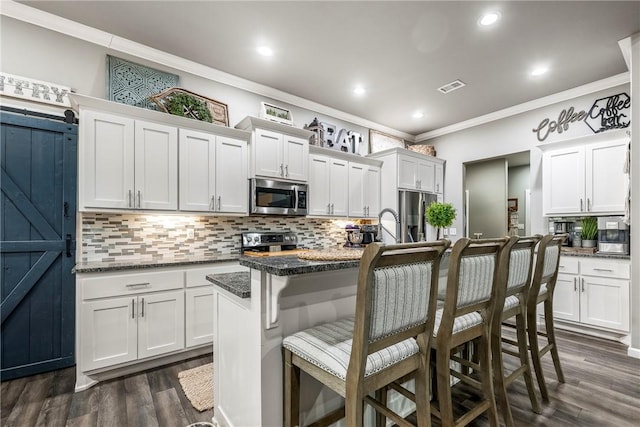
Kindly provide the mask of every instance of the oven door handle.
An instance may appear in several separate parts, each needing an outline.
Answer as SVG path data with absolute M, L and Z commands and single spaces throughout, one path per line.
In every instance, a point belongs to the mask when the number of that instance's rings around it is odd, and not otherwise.
M 295 204 L 293 210 L 295 212 L 297 212 L 298 208 L 299 198 L 299 193 L 298 186 L 294 186 L 293 188 L 295 193 Z

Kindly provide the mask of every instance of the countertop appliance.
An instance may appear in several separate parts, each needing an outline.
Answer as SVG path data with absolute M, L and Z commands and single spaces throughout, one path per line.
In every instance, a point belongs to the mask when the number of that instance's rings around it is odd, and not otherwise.
M 250 214 L 263 214 L 294 215 L 303 216 L 307 214 L 308 187 L 306 184 L 273 180 L 257 179 L 250 179 Z
M 292 232 L 275 232 L 254 231 L 250 232 L 245 232 L 241 234 L 241 253 L 245 254 L 247 252 L 283 252 L 295 250 L 298 242 L 296 234 Z
M 553 234 L 568 234 L 568 238 L 563 242 L 562 246 L 573 246 L 573 239 L 575 223 L 572 221 L 553 221 Z
M 399 190 L 399 210 L 398 212 L 400 220 L 401 242 L 405 243 L 409 242 L 428 241 L 432 241 L 436 240 L 436 233 L 435 228 L 426 223 L 425 213 L 428 206 L 432 203 L 437 201 L 437 196 L 434 194 L 416 191 Z
M 598 217 L 598 252 L 603 253 L 629 254 L 630 244 L 630 229 L 628 225 L 623 222 L 621 217 Z

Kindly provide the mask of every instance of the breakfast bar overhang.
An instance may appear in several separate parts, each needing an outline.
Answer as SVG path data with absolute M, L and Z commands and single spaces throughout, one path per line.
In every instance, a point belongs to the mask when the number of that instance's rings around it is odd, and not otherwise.
M 307 261 L 294 256 L 255 258 L 242 256 L 239 264 L 249 268 L 250 295 L 243 299 L 229 287 L 214 286 L 214 421 L 221 426 L 245 427 L 254 426 L 283 426 L 283 363 L 281 346 L 283 338 L 297 331 L 354 314 L 359 261 Z M 310 423 L 327 413 L 340 408 L 343 404 L 341 397 L 308 377 L 302 376 L 301 414 L 305 423 Z M 400 413 L 412 413 L 414 405 L 390 392 L 389 402 Z

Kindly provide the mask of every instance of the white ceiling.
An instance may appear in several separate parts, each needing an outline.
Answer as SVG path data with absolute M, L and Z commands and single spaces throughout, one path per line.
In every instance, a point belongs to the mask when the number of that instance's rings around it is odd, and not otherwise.
M 409 134 L 416 135 L 629 71 L 617 42 L 640 31 L 640 1 L 560 1 L 514 2 L 496 1 L 436 2 L 366 1 L 346 2 L 324 1 L 273 2 L 269 1 L 19 1 L 25 4 L 154 48 L 369 120 Z M 481 28 L 476 22 L 486 10 L 499 10 L 502 18 L 492 28 Z M 436 89 L 456 79 L 464 81 L 468 85 L 445 96 Z M 264 42 L 274 49 L 273 57 L 258 56 L 255 48 Z M 534 78 L 528 74 L 539 63 L 550 67 L 546 75 Z M 356 84 L 362 84 L 368 92 L 358 97 L 351 91 Z M 424 119 L 411 118 L 415 111 L 424 111 Z

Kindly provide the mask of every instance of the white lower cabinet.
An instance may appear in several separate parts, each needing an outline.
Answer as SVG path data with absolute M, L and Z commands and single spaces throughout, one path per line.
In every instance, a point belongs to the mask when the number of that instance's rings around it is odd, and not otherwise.
M 133 365 L 152 361 L 170 355 L 178 355 L 184 352 L 205 348 L 213 342 L 213 284 L 206 280 L 206 274 L 234 272 L 244 270 L 236 261 L 195 266 L 187 266 L 180 268 L 161 268 L 145 270 L 141 273 L 132 270 L 116 272 L 77 273 L 77 286 L 76 332 L 77 342 L 77 377 L 82 379 L 79 383 L 89 384 L 90 372 L 102 372 L 112 369 L 125 369 L 129 372 L 136 371 Z
M 131 297 L 111 298 L 83 303 L 81 317 L 83 326 L 81 340 L 83 347 L 81 363 L 86 370 L 91 370 L 144 358 L 184 348 L 184 291 L 173 291 Z
M 560 260 L 559 272 L 553 301 L 555 318 L 591 327 L 601 328 L 621 332 L 628 332 L 630 321 L 629 295 L 630 281 L 630 264 L 629 260 L 572 257 L 562 256 Z

